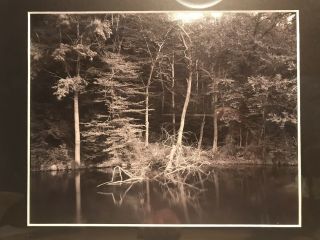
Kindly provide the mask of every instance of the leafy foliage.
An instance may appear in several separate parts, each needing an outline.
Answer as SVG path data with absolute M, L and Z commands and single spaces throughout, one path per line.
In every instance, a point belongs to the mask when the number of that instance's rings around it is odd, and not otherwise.
M 53 86 L 53 89 L 55 89 L 54 95 L 56 95 L 59 100 L 67 96 L 71 92 L 82 92 L 88 83 L 82 78 L 79 76 L 76 77 L 63 79 L 59 79 L 56 86 Z
M 257 76 L 259 77 L 252 77 L 248 79 L 248 83 L 252 89 L 252 97 L 248 99 L 249 107 L 252 113 L 257 113 L 262 114 L 262 111 L 266 111 L 266 115 L 268 116 L 267 120 L 277 123 L 282 127 L 288 122 L 293 124 L 297 124 L 297 112 L 296 105 L 297 87 L 295 79 L 293 80 L 283 79 L 280 74 L 272 78 Z
M 107 53 L 101 60 L 107 65 L 108 72 L 104 73 L 100 71 L 95 83 L 97 87 L 96 93 L 98 102 L 103 102 L 106 108 L 101 113 L 96 115 L 95 119 L 89 123 L 86 123 L 87 130 L 83 134 L 87 142 L 98 145 L 102 142 L 101 146 L 99 150 L 100 154 L 106 151 L 111 158 L 123 160 L 133 156 L 134 152 L 134 147 L 142 133 L 142 129 L 143 125 L 138 124 L 137 114 L 143 114 L 142 103 L 136 101 L 142 93 L 138 84 L 140 82 L 138 79 L 137 66 L 131 62 L 127 60 L 122 55 L 111 53 Z

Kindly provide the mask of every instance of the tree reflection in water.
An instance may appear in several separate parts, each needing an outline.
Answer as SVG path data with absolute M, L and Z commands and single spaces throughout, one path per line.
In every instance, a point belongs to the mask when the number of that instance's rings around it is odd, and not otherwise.
M 123 205 L 128 205 L 137 210 L 137 215 L 143 216 L 143 220 L 142 223 L 151 224 L 168 224 L 191 223 L 190 216 L 190 211 L 197 213 L 198 221 L 201 221 L 204 210 L 201 206 L 200 200 L 205 198 L 205 192 L 207 191 L 206 184 L 210 186 L 213 184 L 215 190 L 217 207 L 219 207 L 219 181 L 218 174 L 212 171 L 210 174 L 204 174 L 198 173 L 193 176 L 185 175 L 184 177 L 180 175 L 173 175 L 162 180 L 164 181 L 146 179 L 145 181 L 132 183 L 127 187 L 128 184 L 122 184 L 115 186 L 117 190 L 110 192 L 98 191 L 97 193 L 101 195 L 110 196 L 115 206 L 120 207 Z M 135 184 L 139 186 L 139 193 L 135 192 L 132 194 L 140 197 L 135 199 L 129 196 L 129 192 Z M 139 204 L 140 208 L 136 208 L 136 204 Z M 165 202 L 169 204 L 164 204 Z
M 81 175 L 79 171 L 75 173 L 75 186 L 76 204 L 76 223 L 81 223 L 82 221 L 81 204 Z
M 110 196 L 111 196 L 113 201 L 114 205 L 119 206 L 121 206 L 122 205 L 125 198 L 127 194 L 130 190 L 134 184 L 131 184 L 124 192 L 123 194 L 119 194 L 119 195 L 117 198 L 113 192 L 104 192 L 100 191 L 96 193 L 103 195 Z
M 258 223 L 269 223 L 274 221 L 271 216 L 277 210 L 270 207 L 267 203 L 271 201 L 282 202 L 274 199 L 274 196 L 283 194 L 282 189 L 272 190 L 271 185 L 275 186 L 283 183 L 278 182 L 277 176 L 270 177 L 270 173 L 276 174 L 276 170 L 271 172 L 261 167 L 261 169 L 248 170 L 240 169 L 236 171 L 228 169 L 223 169 L 211 170 L 209 174 L 193 174 L 179 175 L 173 174 L 162 179 L 150 179 L 140 182 L 133 183 L 128 188 L 128 184 L 124 184 L 117 186 L 113 186 L 113 192 L 98 192 L 99 194 L 110 195 L 114 200 L 114 204 L 119 207 L 125 205 L 134 210 L 136 217 L 141 219 L 141 223 L 153 224 L 200 223 L 205 222 L 210 218 L 210 214 L 216 219 L 227 222 L 227 216 L 233 216 L 235 210 L 240 213 L 239 217 L 249 215 L 246 211 L 250 209 L 252 216 L 258 219 Z M 116 192 L 119 196 L 115 197 Z M 135 189 L 130 193 L 131 189 Z M 237 219 L 234 221 L 241 221 Z

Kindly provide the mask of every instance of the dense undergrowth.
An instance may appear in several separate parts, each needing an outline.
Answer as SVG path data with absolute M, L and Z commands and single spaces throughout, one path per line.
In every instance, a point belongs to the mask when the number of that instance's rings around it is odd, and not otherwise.
M 232 145 L 226 145 L 219 148 L 217 152 L 213 153 L 211 149 L 203 149 L 199 150 L 196 146 L 182 146 L 174 160 L 173 169 L 194 167 L 201 168 L 212 165 L 234 165 L 238 164 L 265 165 L 297 165 L 297 155 L 291 150 L 296 146 L 288 146 L 276 149 L 271 147 L 267 148 L 264 156 L 262 156 L 262 147 L 251 145 L 244 147 L 240 147 Z M 165 171 L 169 160 L 168 157 L 171 150 L 170 142 L 165 141 L 162 143 L 152 143 L 146 148 L 143 142 L 136 142 L 127 147 L 127 149 L 122 149 L 124 158 L 120 159 L 112 157 L 98 160 L 88 159 L 82 162 L 81 168 L 98 168 L 119 167 L 123 169 L 133 170 L 137 169 L 148 173 L 154 171 Z M 31 170 L 70 170 L 73 168 L 72 161 L 73 152 L 67 148 L 65 144 L 48 150 L 44 149 L 35 149 L 31 152 L 33 160 L 31 163 Z

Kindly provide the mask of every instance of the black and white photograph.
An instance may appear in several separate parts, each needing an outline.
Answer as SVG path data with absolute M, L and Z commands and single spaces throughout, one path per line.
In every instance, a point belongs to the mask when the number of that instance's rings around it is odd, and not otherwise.
M 28 51 L 29 63 L 28 102 L 28 226 L 131 226 L 286 227 L 301 227 L 300 99 L 299 54 L 299 11 L 196 11 L 128 12 L 29 12 Z

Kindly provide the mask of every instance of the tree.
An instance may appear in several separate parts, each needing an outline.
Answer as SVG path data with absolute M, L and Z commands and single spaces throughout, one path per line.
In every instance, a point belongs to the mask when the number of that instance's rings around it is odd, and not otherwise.
M 280 129 L 284 129 L 287 124 L 296 126 L 297 122 L 297 102 L 296 95 L 297 97 L 296 79 L 283 79 L 281 75 L 277 75 L 274 77 L 258 76 L 249 78 L 248 83 L 252 91 L 252 96 L 248 100 L 248 104 L 250 113 L 256 115 L 261 116 L 260 121 L 260 128 L 258 138 L 258 144 L 263 146 L 263 159 L 265 156 L 266 144 L 265 139 L 268 132 L 267 127 L 267 123 L 270 122 L 275 123 Z
M 96 147 L 97 149 L 93 154 L 96 156 L 107 153 L 105 156 L 110 157 L 115 160 L 125 161 L 125 159 L 130 159 L 135 158 L 136 149 L 142 133 L 142 126 L 139 122 L 139 118 L 144 112 L 142 106 L 142 101 L 138 101 L 143 95 L 138 77 L 139 70 L 138 66 L 129 60 L 128 57 L 117 53 L 107 52 L 101 59 L 103 63 L 102 69 L 91 68 L 89 72 L 94 75 L 96 79 L 95 83 L 96 87 L 94 91 L 95 93 L 95 101 L 99 103 L 103 103 L 104 107 L 100 113 L 97 113 L 93 120 L 85 124 L 86 129 L 83 134 L 87 142 Z
M 114 27 L 116 36 L 113 40 L 113 50 L 117 49 L 118 52 L 122 51 L 129 55 L 133 55 L 136 60 L 144 70 L 144 74 L 142 74 L 141 79 L 145 89 L 145 146 L 149 146 L 150 122 L 149 118 L 151 109 L 150 106 L 150 100 L 152 93 L 150 92 L 150 88 L 156 77 L 157 68 L 163 56 L 162 53 L 169 34 L 172 28 L 169 20 L 167 14 L 129 14 L 127 15 L 117 15 L 116 19 L 116 23 Z
M 183 133 L 184 133 L 185 120 L 190 99 L 191 95 L 192 86 L 194 61 L 193 57 L 192 46 L 193 43 L 191 38 L 182 25 L 180 25 L 179 28 L 179 33 L 184 49 L 184 56 L 188 73 L 186 81 L 187 81 L 187 87 L 186 94 L 182 111 L 180 121 L 180 126 L 178 131 L 177 138 L 175 145 L 173 146 L 169 156 L 169 163 L 167 167 L 169 170 L 172 166 L 172 163 L 175 155 L 178 151 L 178 155 L 181 150 L 182 144 Z M 174 164 L 178 165 L 178 161 Z
M 73 94 L 74 110 L 74 121 L 75 143 L 75 166 L 76 168 L 80 167 L 80 131 L 79 108 L 79 96 L 84 90 L 88 83 L 88 82 L 84 75 L 87 61 L 92 62 L 94 58 L 98 55 L 98 51 L 101 43 L 107 40 L 110 36 L 111 32 L 109 22 L 101 17 L 100 20 L 97 16 L 83 15 L 59 15 L 56 22 L 60 37 L 60 45 L 52 52 L 52 57 L 63 66 L 65 77 L 60 78 L 55 86 L 53 87 L 55 90 L 54 94 L 60 99 L 65 97 L 70 94 Z
M 150 26 L 150 18 L 147 16 L 139 16 L 140 24 L 140 31 L 142 34 L 145 44 L 145 48 L 149 57 L 150 67 L 149 74 L 146 81 L 145 86 L 145 146 L 147 147 L 149 143 L 149 105 L 150 93 L 149 93 L 156 65 L 162 56 L 162 51 L 166 42 L 168 35 L 171 31 L 171 27 L 167 28 L 164 26 L 168 25 L 167 18 L 164 14 L 163 16 L 160 16 L 159 22 L 153 20 Z M 152 31 L 155 27 L 157 31 Z M 149 28 L 152 27 L 152 30 Z

